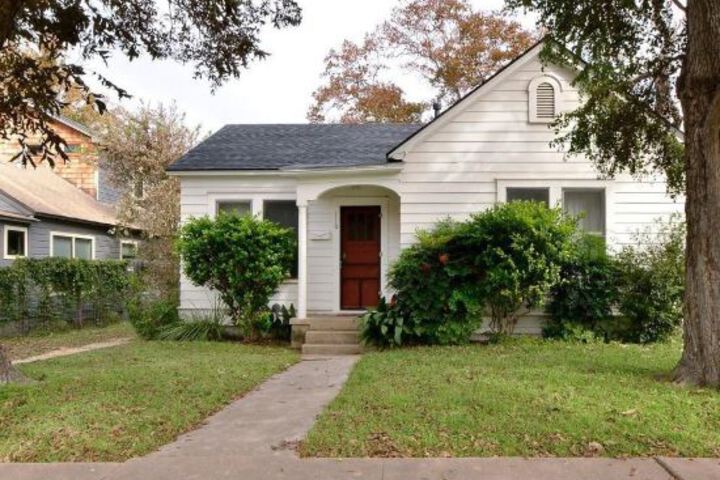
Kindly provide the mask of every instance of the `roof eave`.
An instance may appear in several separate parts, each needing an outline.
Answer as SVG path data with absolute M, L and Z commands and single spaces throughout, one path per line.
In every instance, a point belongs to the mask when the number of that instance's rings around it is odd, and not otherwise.
M 227 169 L 179 170 L 173 170 L 166 172 L 172 176 L 182 177 L 193 176 L 294 176 L 292 177 L 303 176 L 366 173 L 396 173 L 402 170 L 402 165 L 398 165 L 402 161 L 395 161 L 374 165 L 342 166 L 319 166 L 315 168 L 297 168 L 287 167 L 276 169 L 257 169 L 249 170 Z

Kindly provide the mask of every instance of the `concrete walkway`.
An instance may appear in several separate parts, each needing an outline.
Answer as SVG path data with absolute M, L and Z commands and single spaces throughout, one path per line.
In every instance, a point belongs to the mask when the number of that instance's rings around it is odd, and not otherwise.
M 186 434 L 152 454 L 120 464 L 0 464 L 0 480 L 275 480 L 337 480 L 348 479 L 397 480 L 415 479 L 432 480 L 578 480 L 614 480 L 621 479 L 644 480 L 720 480 L 720 459 L 654 459 L 558 458 L 536 459 L 511 458 L 403 459 L 299 459 L 293 447 L 304 437 L 321 411 L 340 390 L 357 358 L 357 356 L 306 358 L 286 371 L 274 376 L 255 390 L 208 419 L 202 427 Z
M 132 338 L 118 338 L 118 339 L 102 342 L 91 343 L 78 347 L 64 347 L 38 355 L 12 361 L 12 365 L 16 365 L 28 363 L 76 354 L 101 349 L 118 346 L 128 343 Z

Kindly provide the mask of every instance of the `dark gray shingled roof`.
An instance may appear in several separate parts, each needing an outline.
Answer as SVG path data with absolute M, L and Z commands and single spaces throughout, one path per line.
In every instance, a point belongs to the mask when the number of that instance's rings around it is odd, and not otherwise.
M 380 165 L 387 162 L 386 153 L 422 126 L 418 124 L 259 124 L 241 125 L 227 125 L 194 148 L 169 167 L 168 171 L 249 170 L 274 170 L 286 168 L 311 168 Z

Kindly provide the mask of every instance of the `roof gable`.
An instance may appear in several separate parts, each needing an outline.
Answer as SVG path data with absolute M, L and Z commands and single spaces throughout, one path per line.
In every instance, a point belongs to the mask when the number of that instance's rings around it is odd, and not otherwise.
M 544 37 L 498 71 L 484 82 L 473 89 L 442 112 L 436 117 L 396 145 L 387 152 L 387 157 L 392 159 L 401 160 L 407 150 L 428 136 L 434 133 L 464 111 L 466 107 L 470 105 L 483 95 L 495 88 L 511 76 L 524 65 L 538 57 L 544 45 L 548 41 L 548 37 Z

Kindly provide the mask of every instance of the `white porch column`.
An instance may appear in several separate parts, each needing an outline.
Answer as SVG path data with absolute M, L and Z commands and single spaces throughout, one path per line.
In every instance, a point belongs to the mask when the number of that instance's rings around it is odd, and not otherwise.
M 298 300 L 297 319 L 306 319 L 307 317 L 307 227 L 307 203 L 298 203 Z

